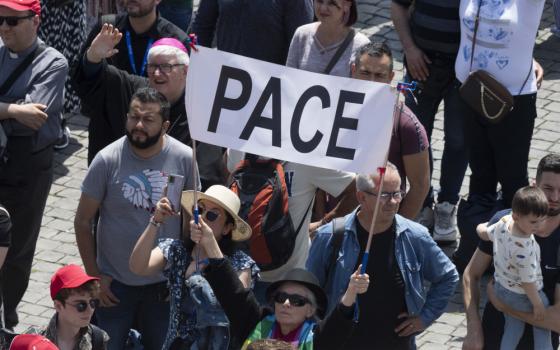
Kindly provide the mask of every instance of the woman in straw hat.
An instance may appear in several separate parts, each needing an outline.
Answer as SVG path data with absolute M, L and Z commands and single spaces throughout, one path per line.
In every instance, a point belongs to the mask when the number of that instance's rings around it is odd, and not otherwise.
M 244 287 L 237 277 L 233 267 L 222 251 L 212 228 L 202 221 L 197 225 L 191 220 L 191 239 L 204 249 L 209 260 L 204 275 L 210 285 L 230 322 L 230 333 L 233 339 L 243 341 L 243 343 L 231 344 L 229 349 L 238 349 L 240 345 L 243 350 L 248 350 L 252 343 L 260 339 L 276 339 L 290 343 L 295 350 L 329 350 L 344 349 L 344 344 L 352 332 L 353 327 L 354 305 L 357 295 L 366 292 L 369 284 L 368 274 L 359 275 L 360 267 L 351 277 L 348 287 L 339 304 L 323 321 L 327 304 L 327 297 L 315 276 L 309 271 L 296 268 L 288 272 L 282 280 L 272 283 L 265 292 L 271 307 L 262 307 L 257 301 L 252 291 Z
M 154 215 L 136 245 L 130 258 L 130 270 L 140 275 L 150 275 L 163 271 L 167 278 L 170 291 L 170 299 L 171 311 L 169 328 L 163 349 L 204 349 L 213 350 L 228 349 L 229 343 L 235 340 L 230 339 L 229 322 L 208 283 L 201 273 L 208 264 L 207 253 L 191 240 L 185 237 L 181 240 L 166 239 L 160 240 L 154 249 L 158 228 L 167 217 L 178 214 L 173 212 L 170 201 L 164 196 L 157 204 Z M 213 232 L 214 238 L 232 266 L 239 283 L 245 288 L 250 288 L 257 277 L 258 269 L 254 261 L 240 249 L 238 243 L 251 237 L 251 227 L 238 216 L 240 205 L 239 198 L 229 189 L 220 185 L 213 185 L 203 193 L 198 193 L 199 222 Z M 194 191 L 185 191 L 182 195 L 181 205 L 184 212 L 188 213 L 191 218 L 194 205 Z M 183 226 L 188 226 L 184 221 Z

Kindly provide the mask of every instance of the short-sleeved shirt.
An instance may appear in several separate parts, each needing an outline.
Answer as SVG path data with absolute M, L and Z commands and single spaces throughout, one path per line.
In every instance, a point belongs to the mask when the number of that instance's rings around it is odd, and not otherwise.
M 408 107 L 402 104 L 402 111 L 398 114 L 398 119 L 393 129 L 388 158 L 397 168 L 401 177 L 401 187 L 406 190 L 406 171 L 404 164 L 403 156 L 418 154 L 426 150 L 429 146 L 428 138 L 424 127 Z
M 511 232 L 511 228 L 513 224 L 513 220 L 511 215 L 506 215 L 496 223 L 488 227 L 488 235 L 493 244 L 493 253 L 495 272 L 494 277 L 502 286 L 516 293 L 525 294 L 525 290 L 521 287 L 521 283 L 535 283 L 538 290 L 543 289 L 543 279 L 540 264 L 540 249 L 533 235 L 526 237 L 522 237 L 514 236 Z
M 125 135 L 99 152 L 94 159 L 83 182 L 82 193 L 100 202 L 100 215 L 97 230 L 97 261 L 100 271 L 127 285 L 144 285 L 164 281 L 163 273 L 147 277 L 138 276 L 130 271 L 128 261 L 135 244 L 147 225 L 157 202 L 161 197 L 169 174 L 183 175 L 185 189 L 193 189 L 194 185 L 192 174 L 192 149 L 167 135 L 162 151 L 149 159 L 138 158 L 133 152 Z M 180 218 L 176 216 L 167 219 L 158 230 L 159 237 L 178 238 L 180 230 Z
M 326 68 L 340 46 L 343 43 L 344 39 L 329 46 L 323 47 L 317 38 L 316 34 L 318 23 L 316 22 L 299 27 L 295 33 L 291 43 L 286 64 L 287 66 L 317 73 L 323 73 Z M 362 46 L 370 42 L 366 36 L 357 32 L 352 41 L 341 55 L 329 74 L 330 75 L 345 77 L 350 77 L 351 73 L 351 65 L 355 57 L 355 52 Z
M 533 62 L 533 51 L 536 36 L 543 11 L 545 0 L 521 0 L 497 1 L 461 0 L 460 7 L 461 42 L 455 65 L 456 76 L 459 81 L 464 82 L 468 76 L 470 71 L 475 71 L 481 69 L 489 73 L 498 81 L 506 87 L 513 96 L 533 93 L 537 92 L 536 77 L 532 70 Z M 476 37 L 476 43 L 472 54 L 472 46 L 474 35 L 475 19 L 480 5 L 479 26 Z M 472 55 L 474 57 L 471 70 L 470 63 Z
M 313 201 L 317 189 L 321 189 L 333 196 L 338 197 L 354 179 L 354 174 L 347 172 L 310 166 L 291 162 L 285 162 L 284 167 L 286 183 L 288 188 L 288 194 L 289 212 L 293 222 L 294 227 L 301 227 L 297 235 L 294 250 L 291 256 L 285 264 L 277 269 L 269 271 L 260 271 L 261 280 L 268 282 L 272 282 L 282 279 L 285 273 L 294 268 L 304 268 L 308 255 L 310 245 L 308 229 L 310 223 Z M 244 158 L 244 153 L 233 150 L 228 150 L 228 168 L 231 172 L 235 169 L 235 165 Z
M 439 53 L 453 57 L 458 53 L 460 38 L 459 0 L 392 0 L 396 3 L 407 8 L 414 4 L 412 12 L 410 16 L 410 26 L 413 39 L 415 43 L 419 48 L 428 53 Z

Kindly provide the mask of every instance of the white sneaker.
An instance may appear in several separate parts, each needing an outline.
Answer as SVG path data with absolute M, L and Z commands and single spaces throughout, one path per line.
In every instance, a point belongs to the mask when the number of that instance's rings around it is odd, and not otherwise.
M 416 222 L 424 226 L 431 232 L 434 226 L 434 212 L 432 208 L 430 207 L 424 207 L 415 219 Z
M 443 202 L 435 205 L 434 216 L 434 226 L 433 239 L 437 242 L 455 242 L 457 238 L 457 229 L 456 206 L 448 202 Z

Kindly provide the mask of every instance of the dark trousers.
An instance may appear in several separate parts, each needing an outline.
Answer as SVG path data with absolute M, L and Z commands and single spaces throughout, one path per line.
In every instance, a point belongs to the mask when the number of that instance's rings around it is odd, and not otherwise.
M 428 79 L 420 84 L 414 95 L 406 94 L 405 102 L 425 128 L 430 144 L 430 170 L 433 174 L 433 162 L 431 140 L 435 119 L 440 103 L 444 100 L 444 145 L 441 163 L 440 186 L 438 197 L 438 203 L 447 202 L 454 204 L 458 202 L 462 183 L 467 166 L 467 156 L 464 142 L 463 125 L 462 117 L 457 108 L 457 102 L 460 98 L 457 89 L 454 68 L 454 59 L 447 58 L 443 59 L 433 55 Z M 431 207 L 434 202 L 434 194 L 431 186 L 423 207 Z M 407 75 L 404 80 L 410 81 L 411 77 Z
M 510 207 L 513 196 L 518 189 L 528 185 L 528 173 L 527 169 L 530 146 L 536 115 L 536 94 L 514 96 L 514 108 L 503 120 L 496 124 L 491 124 L 483 117 L 479 115 L 460 99 L 458 109 L 463 115 L 466 142 L 469 154 L 469 164 L 471 171 L 469 194 L 496 194 L 498 182 L 501 186 L 502 198 L 505 206 Z
M 8 143 L 8 163 L 0 165 L 0 201 L 10 213 L 13 226 L 11 242 L 5 262 L 0 272 L 0 297 L 3 304 L 5 324 L 6 327 L 14 327 L 18 322 L 18 317 L 16 309 L 24 294 L 28 285 L 36 244 L 40 230 L 43 213 L 53 178 L 53 151 L 52 146 L 35 153 L 31 152 L 33 142 L 31 137 L 11 137 Z

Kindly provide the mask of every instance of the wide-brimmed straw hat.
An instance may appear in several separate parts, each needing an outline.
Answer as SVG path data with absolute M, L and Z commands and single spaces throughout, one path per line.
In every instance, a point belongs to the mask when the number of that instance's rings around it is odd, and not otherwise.
M 208 200 L 218 205 L 229 213 L 233 219 L 235 227 L 232 231 L 232 240 L 237 241 L 243 241 L 249 239 L 251 236 L 251 227 L 243 220 L 238 215 L 240 204 L 239 197 L 227 187 L 220 185 L 213 185 L 204 192 L 197 192 L 197 200 Z M 182 192 L 181 206 L 192 216 L 193 215 L 192 211 L 194 204 L 194 191 L 191 190 Z

